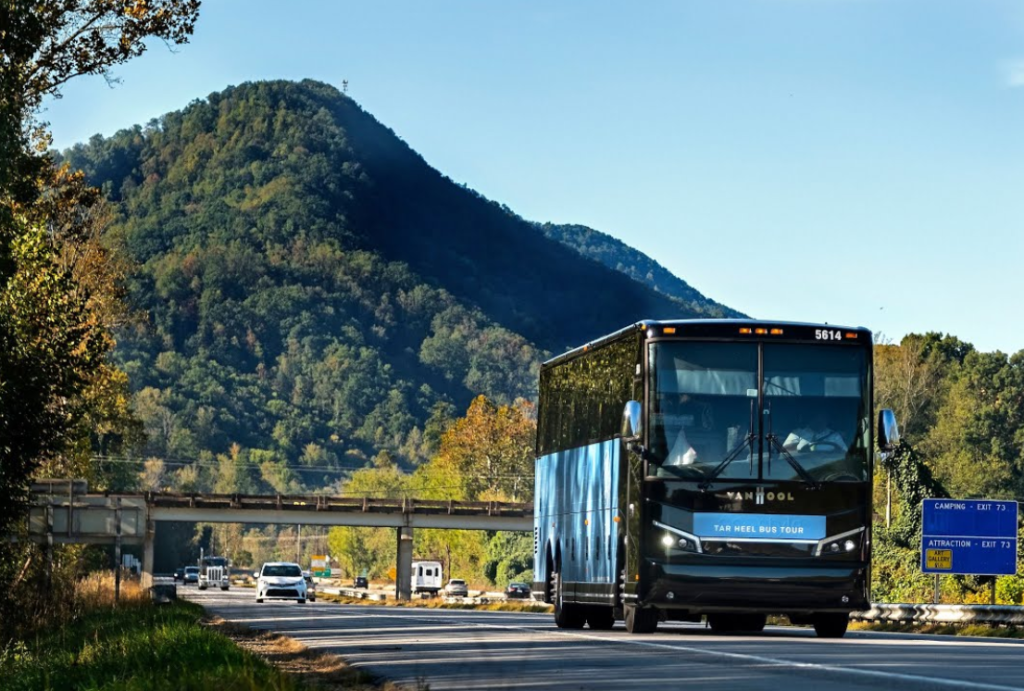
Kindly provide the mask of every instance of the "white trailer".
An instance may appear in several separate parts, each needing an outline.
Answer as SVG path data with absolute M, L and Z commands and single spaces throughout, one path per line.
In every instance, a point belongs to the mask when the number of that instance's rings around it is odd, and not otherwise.
M 420 561 L 412 563 L 412 572 L 411 587 L 412 593 L 424 593 L 437 594 L 442 588 L 442 566 L 440 562 L 432 561 Z

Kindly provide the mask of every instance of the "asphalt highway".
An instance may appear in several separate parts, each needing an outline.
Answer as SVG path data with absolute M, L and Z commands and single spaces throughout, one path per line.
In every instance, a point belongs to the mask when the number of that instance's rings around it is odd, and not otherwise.
M 310 648 L 339 655 L 352 665 L 411 688 L 454 689 L 604 690 L 609 689 L 655 690 L 685 688 L 730 691 L 770 691 L 871 689 L 997 691 L 1024 690 L 1024 641 L 852 632 L 842 639 L 818 639 L 809 628 L 769 627 L 760 635 L 715 635 L 699 624 L 663 623 L 653 635 L 629 635 L 619 622 L 612 631 L 557 630 L 550 614 L 537 614 L 314 603 L 268 602 L 256 605 L 252 589 L 206 590 L 179 587 L 178 594 L 202 605 L 211 613 L 255 629 L 273 631 L 293 638 Z

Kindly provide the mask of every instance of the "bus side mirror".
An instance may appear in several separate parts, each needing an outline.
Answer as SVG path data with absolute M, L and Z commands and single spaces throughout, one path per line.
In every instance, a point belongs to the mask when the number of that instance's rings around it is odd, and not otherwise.
M 626 403 L 623 411 L 621 435 L 624 442 L 629 443 L 639 441 L 641 434 L 641 415 L 642 411 L 640 402 L 631 400 Z
M 878 414 L 877 437 L 878 448 L 885 454 L 892 453 L 899 442 L 899 433 L 895 413 L 890 409 L 881 409 Z

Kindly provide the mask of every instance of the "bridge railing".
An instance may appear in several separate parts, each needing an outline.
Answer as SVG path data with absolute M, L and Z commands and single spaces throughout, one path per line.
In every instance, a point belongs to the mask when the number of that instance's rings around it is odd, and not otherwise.
M 268 495 L 150 493 L 145 494 L 146 502 L 153 507 L 176 508 L 209 508 L 254 509 L 286 511 L 358 511 L 366 513 L 404 513 L 525 517 L 533 515 L 533 505 L 529 503 L 492 502 L 478 502 L 447 500 L 429 500 L 405 498 L 334 497 L 317 495 L 303 496 Z
M 1024 607 L 1008 605 L 961 605 L 939 604 L 888 604 L 876 603 L 868 610 L 852 613 L 850 618 L 856 621 L 901 623 L 994 624 L 1024 624 Z

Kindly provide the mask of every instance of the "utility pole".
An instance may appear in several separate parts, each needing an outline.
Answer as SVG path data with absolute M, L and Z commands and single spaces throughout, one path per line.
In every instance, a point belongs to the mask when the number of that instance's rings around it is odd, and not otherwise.
M 886 523 L 886 528 L 890 527 L 891 523 L 892 496 L 891 493 L 891 471 L 887 471 L 886 482 L 886 511 L 885 515 Z
M 122 513 L 121 498 L 117 497 L 115 507 L 115 522 L 116 526 L 115 545 L 115 592 L 114 601 L 115 607 L 119 605 L 121 586 L 122 548 Z
M 296 548 L 297 552 L 296 563 L 301 564 L 301 524 L 297 525 L 296 540 Z

